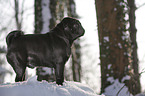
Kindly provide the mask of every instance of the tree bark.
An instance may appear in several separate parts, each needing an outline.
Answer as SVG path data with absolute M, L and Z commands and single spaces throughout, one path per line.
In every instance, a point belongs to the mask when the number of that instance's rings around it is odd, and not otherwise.
M 34 6 L 35 10 L 34 8 L 35 12 L 34 10 L 35 14 L 34 12 L 35 16 L 35 28 L 34 32 L 35 34 L 40 33 L 41 33 L 42 27 L 43 26 L 42 15 L 41 10 L 42 12 L 42 8 L 41 4 L 42 0 L 35 0 Z
M 134 76 L 133 68 L 131 60 L 131 46 L 129 34 L 127 27 L 128 22 L 129 24 L 127 17 L 126 19 L 126 15 L 128 15 L 128 2 L 127 2 L 124 0 L 96 0 L 96 9 L 98 26 L 99 42 L 100 49 L 100 53 L 101 73 L 101 93 L 107 93 L 105 89 L 114 84 L 116 82 L 114 81 L 119 81 L 119 83 L 124 84 L 128 88 L 129 92 L 133 94 L 137 94 L 139 92 L 135 92 L 133 91 L 137 89 L 132 86 L 136 85 L 133 82 L 132 76 Z M 113 81 L 109 79 L 113 77 Z
M 76 43 L 80 41 L 78 39 L 77 42 L 75 42 L 72 46 L 72 52 L 71 50 L 72 54 L 72 68 L 73 76 L 73 80 L 79 82 L 81 81 L 81 59 L 80 46 L 80 45 Z
M 139 66 L 137 65 L 139 65 L 138 61 L 137 48 L 136 36 L 137 30 L 135 24 L 135 12 L 136 8 L 135 4 L 135 0 L 128 0 L 129 14 L 129 20 L 130 28 L 129 29 L 130 33 L 131 45 L 131 50 L 132 48 L 131 52 L 132 56 L 131 54 L 132 64 L 134 73 L 133 80 L 134 78 L 133 84 L 134 82 L 134 86 L 132 87 L 135 87 L 131 89 L 135 91 L 132 92 L 136 93 L 140 93 L 141 91 L 140 79 L 139 72 Z

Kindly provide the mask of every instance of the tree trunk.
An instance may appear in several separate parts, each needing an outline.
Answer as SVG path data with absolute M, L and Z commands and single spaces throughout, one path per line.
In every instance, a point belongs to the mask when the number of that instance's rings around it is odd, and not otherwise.
M 72 54 L 72 66 L 73 80 L 79 82 L 81 81 L 81 55 L 80 48 L 81 50 L 80 41 L 78 38 L 73 44 L 72 47 L 72 52 L 71 50 Z M 76 6 L 74 0 L 66 0 L 67 4 L 67 12 L 68 16 L 76 18 L 78 18 L 78 16 L 76 12 Z
M 111 91 L 107 89 L 112 86 L 114 86 L 115 89 L 112 88 L 112 90 L 115 90 L 116 88 L 116 96 L 118 91 L 123 87 L 122 84 L 126 84 L 124 85 L 125 87 L 124 88 L 128 88 L 128 91 L 133 94 L 137 94 L 139 92 L 135 92 L 136 88 L 132 87 L 136 84 L 132 82 L 134 81 L 133 80 L 132 77 L 134 74 L 132 66 L 131 57 L 131 53 L 130 40 L 129 33 L 127 29 L 127 23 L 129 23 L 126 17 L 128 14 L 128 9 L 127 4 L 129 3 L 124 0 L 96 0 L 96 9 L 98 26 L 99 40 L 100 52 L 101 72 L 101 93 L 108 94 L 106 95 L 111 95 L 114 93 L 108 93 Z M 128 93 L 124 93 L 125 95 L 130 94 Z M 116 83 L 120 85 L 115 85 Z M 124 91 L 120 91 L 120 93 L 122 92 Z
M 77 40 L 72 46 L 72 52 L 71 50 L 72 54 L 72 68 L 73 76 L 73 80 L 79 82 L 81 81 L 81 58 L 80 49 L 79 40 Z M 77 44 L 77 42 L 78 42 L 78 43 Z
M 34 12 L 35 16 L 35 28 L 34 32 L 35 34 L 40 33 L 41 33 L 41 31 L 43 26 L 43 22 L 42 19 L 43 21 L 42 16 L 42 11 L 41 13 L 42 9 L 42 8 L 41 4 L 42 0 L 35 0 L 35 5 L 34 3 L 35 12 L 34 10 L 35 14 Z M 48 22 L 49 22 L 49 21 L 48 20 Z
M 50 31 L 51 28 L 52 30 L 53 26 L 54 28 L 56 24 L 60 22 L 59 21 L 63 18 L 64 14 L 64 2 L 61 2 L 64 0 L 35 0 L 35 33 L 45 33 Z M 44 80 L 50 81 L 54 81 L 55 79 L 55 77 L 54 72 L 52 68 L 48 68 L 46 67 L 44 68 L 37 68 L 37 72 L 38 78 L 39 81 Z
M 14 0 L 15 8 L 15 16 L 16 26 L 18 30 L 21 30 L 21 24 L 19 16 L 20 15 L 19 12 L 19 0 Z
M 135 4 L 135 0 L 128 0 L 129 14 L 129 20 L 130 28 L 129 29 L 130 33 L 131 45 L 131 50 L 132 48 L 131 52 L 132 56 L 131 54 L 132 63 L 134 74 L 133 79 L 135 80 L 133 81 L 134 85 L 132 89 L 134 92 L 135 93 L 140 93 L 141 91 L 140 78 L 139 73 L 138 60 L 137 49 L 136 34 L 137 30 L 135 24 L 135 12 L 136 8 Z

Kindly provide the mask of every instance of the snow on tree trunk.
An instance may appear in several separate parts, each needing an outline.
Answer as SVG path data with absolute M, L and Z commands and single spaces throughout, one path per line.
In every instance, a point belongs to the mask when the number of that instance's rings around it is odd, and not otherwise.
M 59 21 L 63 18 L 64 12 L 64 3 L 62 1 L 64 0 L 35 0 L 35 33 L 45 33 L 50 31 L 51 28 L 52 30 L 53 26 L 54 28 L 56 24 L 60 22 Z M 55 77 L 53 69 L 51 68 L 43 67 L 45 68 L 37 68 L 37 70 L 38 80 L 42 80 L 53 81 L 55 80 Z
M 132 67 L 131 54 L 130 35 L 128 29 L 129 25 L 128 18 L 129 17 L 127 11 L 128 13 L 128 5 L 127 7 L 128 2 L 125 0 L 96 0 L 96 6 L 97 18 L 98 26 L 99 40 L 100 52 L 101 72 L 101 93 L 103 93 L 109 95 L 114 96 L 113 92 L 111 94 L 111 91 L 113 91 L 120 92 L 115 94 L 127 94 L 125 95 L 119 95 L 122 96 L 129 96 L 131 92 L 131 94 L 136 94 L 139 92 L 135 92 L 133 91 L 137 89 L 133 87 L 137 83 L 132 81 L 135 80 L 131 77 L 134 76 Z M 125 91 L 121 91 L 124 90 L 125 88 Z

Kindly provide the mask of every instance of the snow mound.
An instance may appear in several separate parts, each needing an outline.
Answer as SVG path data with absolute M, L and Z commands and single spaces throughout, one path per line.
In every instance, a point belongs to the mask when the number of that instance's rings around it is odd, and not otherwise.
M 55 82 L 49 83 L 45 81 L 40 82 L 35 79 L 37 78 L 35 75 L 35 77 L 28 79 L 28 81 L 21 82 L 10 84 L 10 83 L 5 84 L 1 84 L 0 87 L 0 96 L 104 96 L 102 95 L 96 95 L 93 90 L 88 87 L 87 86 L 77 82 L 67 81 L 63 83 L 63 86 L 58 86 Z
M 128 90 L 128 89 L 125 85 L 124 87 L 125 84 L 124 83 L 120 83 L 118 79 L 114 79 L 113 77 L 109 77 L 108 80 L 109 81 L 111 81 L 109 82 L 113 84 L 111 85 L 106 88 L 105 87 L 105 92 L 103 94 L 107 96 L 133 96 Z M 124 80 L 124 79 L 123 78 L 123 80 Z
M 136 95 L 134 96 L 145 96 L 145 94 L 143 93 L 141 93 Z

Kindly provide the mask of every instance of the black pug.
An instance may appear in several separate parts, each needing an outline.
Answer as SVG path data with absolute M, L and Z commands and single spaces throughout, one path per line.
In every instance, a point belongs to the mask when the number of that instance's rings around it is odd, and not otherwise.
M 6 40 L 8 48 L 6 58 L 7 56 L 7 60 L 11 65 L 16 73 L 16 77 L 15 80 L 16 82 L 25 80 L 25 71 L 26 67 L 34 68 L 35 67 L 48 67 L 53 68 L 55 69 L 56 81 L 57 84 L 61 86 L 64 81 L 64 70 L 65 64 L 69 57 L 71 53 L 71 46 L 74 40 L 81 36 L 83 36 L 85 31 L 81 24 L 78 20 L 68 17 L 66 17 L 54 28 L 49 32 L 45 34 L 31 34 L 23 35 L 23 32 L 21 31 L 13 31 L 7 35 Z

